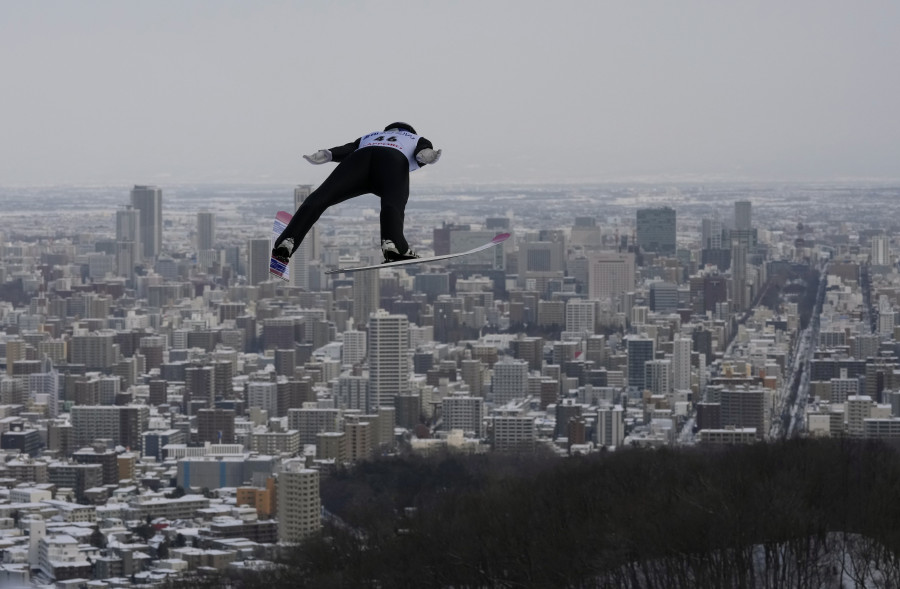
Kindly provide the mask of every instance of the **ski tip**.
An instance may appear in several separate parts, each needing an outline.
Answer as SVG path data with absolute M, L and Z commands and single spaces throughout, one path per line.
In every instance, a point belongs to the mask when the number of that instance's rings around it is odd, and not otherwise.
M 500 243 L 506 240 L 510 237 L 510 233 L 501 233 L 497 235 L 492 239 L 492 243 Z

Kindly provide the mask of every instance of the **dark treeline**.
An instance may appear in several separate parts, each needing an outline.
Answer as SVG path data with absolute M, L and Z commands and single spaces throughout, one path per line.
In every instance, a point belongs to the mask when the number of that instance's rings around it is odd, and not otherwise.
M 707 587 L 823 588 L 849 586 L 900 587 L 900 455 L 893 447 L 877 442 L 841 440 L 799 440 L 716 450 L 627 450 L 563 459 L 544 456 L 452 455 L 382 459 L 358 465 L 322 481 L 322 501 L 331 516 L 320 534 L 284 556 L 286 565 L 272 570 L 188 581 L 178 586 L 289 587 L 454 587 L 690 588 Z

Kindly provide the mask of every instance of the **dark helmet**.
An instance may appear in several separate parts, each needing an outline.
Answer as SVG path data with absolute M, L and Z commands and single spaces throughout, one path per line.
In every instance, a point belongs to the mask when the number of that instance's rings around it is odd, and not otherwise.
M 390 124 L 385 127 L 384 131 L 387 131 L 391 129 L 397 129 L 404 130 L 415 135 L 416 133 L 415 129 L 410 125 L 406 123 L 402 122 L 395 122 Z

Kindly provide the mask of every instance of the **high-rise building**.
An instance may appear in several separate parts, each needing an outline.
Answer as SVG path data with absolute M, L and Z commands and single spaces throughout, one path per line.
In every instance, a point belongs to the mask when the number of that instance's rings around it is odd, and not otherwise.
M 518 273 L 558 272 L 564 270 L 565 254 L 565 240 L 557 241 L 534 241 L 520 242 L 518 250 Z
M 358 272 L 353 274 L 352 295 L 352 316 L 358 326 L 368 323 L 370 315 L 379 309 L 380 299 L 380 280 L 378 271 L 371 271 L 369 272 Z
M 690 390 L 691 386 L 691 361 L 692 343 L 691 339 L 685 338 L 678 338 L 673 341 L 672 370 L 673 376 L 672 383 L 675 390 Z
M 671 393 L 672 389 L 672 379 L 671 360 L 667 359 L 655 359 L 644 362 L 645 374 L 645 379 L 644 388 L 650 391 L 654 395 L 667 395 Z
M 670 282 L 658 281 L 650 284 L 649 291 L 649 307 L 651 311 L 662 313 L 672 313 L 676 311 L 678 307 L 678 286 Z
M 305 463 L 303 459 L 285 461 L 277 475 L 277 500 L 278 542 L 293 543 L 299 542 L 317 532 L 321 527 L 321 505 L 319 485 L 319 471 L 305 468 Z
M 634 254 L 629 252 L 596 252 L 588 255 L 588 299 L 618 299 L 625 293 L 635 289 L 635 261 Z
M 123 209 L 119 209 L 116 213 L 116 265 L 117 275 L 133 279 L 134 266 L 142 259 L 143 247 L 140 234 L 140 211 L 129 205 Z
M 197 250 L 200 251 L 213 249 L 215 244 L 216 236 L 216 220 L 215 213 L 206 211 L 201 211 L 197 213 Z
M 515 360 L 507 357 L 494 364 L 491 385 L 493 402 L 498 405 L 507 403 L 515 399 L 522 399 L 527 396 L 528 384 L 528 374 L 529 364 L 524 360 Z
M 640 390 L 646 389 L 646 375 L 644 363 L 654 359 L 654 340 L 646 337 L 629 336 L 625 338 L 626 340 L 628 377 L 627 385 Z
M 91 444 L 94 440 L 107 438 L 112 439 L 114 443 L 136 450 L 141 449 L 143 435 L 149 420 L 149 407 L 142 405 L 114 406 L 92 405 L 76 405 L 70 408 L 70 416 L 75 435 L 75 442 L 79 447 Z
M 505 247 L 508 242 L 504 242 L 495 247 L 489 248 L 480 252 L 454 259 L 452 265 L 471 269 L 475 268 L 484 270 L 501 269 L 505 268 Z M 475 231 L 467 230 L 450 230 L 449 235 L 449 253 L 461 252 L 490 242 L 497 234 L 496 230 Z
M 701 222 L 701 249 L 706 250 L 721 250 L 723 243 L 722 239 L 723 233 L 723 229 L 721 221 L 716 218 L 703 218 Z
M 255 286 L 269 279 L 269 265 L 271 257 L 271 243 L 269 239 L 249 239 L 247 245 L 247 278 L 250 285 Z
M 619 446 L 623 443 L 625 427 L 624 420 L 624 411 L 622 406 L 618 405 L 610 408 L 602 408 L 598 410 L 596 434 L 598 444 L 605 447 L 615 446 Z
M 768 395 L 766 390 L 761 388 L 754 388 L 750 389 L 723 389 L 717 393 L 721 408 L 721 422 L 723 427 L 733 426 L 734 427 L 755 428 L 757 437 L 764 436 L 766 429 L 766 399 Z
M 594 334 L 595 332 L 596 317 L 595 315 L 596 305 L 595 301 L 580 299 L 570 299 L 565 305 L 565 331 L 572 332 Z
M 299 431 L 301 444 L 316 444 L 316 434 L 324 432 L 341 432 L 341 410 L 334 408 L 322 408 L 314 407 L 290 408 L 287 413 L 289 429 Z
M 372 454 L 373 448 L 373 424 L 368 421 L 345 421 L 344 426 L 346 459 L 352 462 L 368 458 Z
M 848 435 L 852 437 L 860 437 L 864 434 L 865 428 L 865 420 L 870 418 L 873 405 L 873 398 L 867 395 L 853 395 L 847 397 L 845 404 L 844 419 L 846 426 Z
M 290 264 L 290 279 L 292 286 L 303 288 L 309 291 L 309 264 L 315 259 L 316 253 L 315 246 L 318 234 L 318 228 L 314 225 L 291 257 Z M 299 185 L 294 188 L 294 209 L 295 212 L 312 191 L 312 185 Z
M 348 375 L 341 375 L 337 380 L 336 391 L 336 397 L 340 408 L 345 409 L 352 409 L 366 412 L 370 409 L 369 396 L 369 380 L 367 376 Z
M 735 229 L 739 231 L 748 231 L 752 229 L 752 203 L 749 201 L 736 201 L 734 204 L 734 221 Z
M 278 391 L 276 382 L 266 381 L 251 381 L 247 383 L 246 394 L 247 403 L 248 407 L 257 407 L 267 411 L 270 417 L 275 417 L 278 413 Z
M 674 254 L 676 249 L 676 211 L 669 207 L 638 209 L 636 216 L 636 238 L 637 244 L 644 251 L 666 254 Z
M 393 314 L 380 310 L 369 317 L 368 332 L 368 347 L 370 382 L 370 398 L 373 407 L 391 406 L 395 396 L 410 393 L 410 368 L 408 354 L 408 320 L 405 315 Z M 378 274 L 365 272 L 360 274 Z
M 871 238 L 871 265 L 882 266 L 890 265 L 891 261 L 890 242 L 889 236 L 885 235 L 876 235 Z
M 78 335 L 73 335 L 70 346 L 72 364 L 83 364 L 88 371 L 110 371 L 117 363 L 118 346 L 114 342 L 116 333 L 112 330 L 104 330 L 104 331 Z
M 41 372 L 28 375 L 29 391 L 35 400 L 39 401 L 43 400 L 47 407 L 48 417 L 52 419 L 56 418 L 59 413 L 59 375 L 52 362 L 49 358 L 45 358 L 41 363 Z
M 135 185 L 130 194 L 132 207 L 138 211 L 140 224 L 139 239 L 142 245 L 141 258 L 148 260 L 153 260 L 161 253 L 163 223 L 162 216 L 162 189 L 152 186 Z
M 732 280 L 732 304 L 734 312 L 741 312 L 746 310 L 748 306 L 747 285 L 747 247 L 743 244 L 735 242 L 732 246 L 732 262 L 731 266 Z
M 462 379 L 468 386 L 470 394 L 474 396 L 482 397 L 484 393 L 484 378 L 486 371 L 484 363 L 479 360 L 468 357 L 460 361 L 460 371 Z
M 198 434 L 198 441 L 201 443 L 208 442 L 216 444 L 227 444 L 234 443 L 235 439 L 235 411 L 231 409 L 202 409 L 197 412 Z
M 365 358 L 367 353 L 366 346 L 366 332 L 355 330 L 348 330 L 343 332 L 342 337 L 341 359 L 342 363 L 351 365 L 359 363 Z
M 491 419 L 493 450 L 499 452 L 533 452 L 537 439 L 534 417 L 520 416 L 496 416 Z
M 215 370 L 213 366 L 190 366 L 185 369 L 185 390 L 184 394 L 185 402 L 185 409 L 187 414 L 192 415 L 194 411 L 191 405 L 198 404 L 208 408 L 212 406 L 215 400 Z
M 471 433 L 477 438 L 484 436 L 483 417 L 484 400 L 480 397 L 452 395 L 443 398 L 441 405 L 441 411 L 443 422 L 443 429 L 448 430 L 459 429 L 467 433 Z

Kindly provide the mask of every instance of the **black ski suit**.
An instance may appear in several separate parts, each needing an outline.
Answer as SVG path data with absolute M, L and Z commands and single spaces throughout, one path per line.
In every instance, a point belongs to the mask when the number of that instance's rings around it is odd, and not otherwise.
M 410 248 L 403 234 L 404 213 L 409 194 L 409 176 L 411 161 L 404 153 L 392 147 L 370 145 L 360 148 L 361 137 L 356 141 L 330 149 L 333 160 L 339 164 L 322 184 L 308 196 L 298 208 L 290 222 L 274 244 L 275 248 L 288 237 L 293 238 L 293 246 L 295 251 L 311 228 L 327 208 L 363 194 L 372 193 L 381 198 L 380 226 L 381 240 L 392 240 L 401 253 Z M 419 136 L 411 157 L 414 158 L 422 149 L 433 148 L 432 142 Z M 390 132 L 378 132 L 389 140 Z M 415 167 L 425 166 L 415 161 Z

